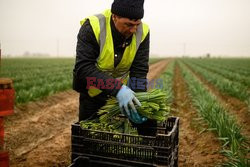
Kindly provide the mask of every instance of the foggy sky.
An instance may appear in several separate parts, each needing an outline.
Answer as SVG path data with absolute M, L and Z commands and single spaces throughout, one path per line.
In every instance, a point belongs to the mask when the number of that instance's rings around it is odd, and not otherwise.
M 210 53 L 211 55 L 246 56 L 250 57 L 250 0 L 145 0 L 144 8 L 145 14 L 143 19 L 150 27 L 150 31 L 151 39 L 150 44 L 151 48 L 149 52 L 153 55 L 170 56 L 195 55 L 194 56 Z M 110 7 L 113 0 L 17 0 L 0 0 L 0 38 L 2 54 L 21 55 L 28 50 L 31 53 L 47 53 L 54 56 L 74 56 L 76 46 L 77 36 L 80 26 L 79 21 L 88 16 L 99 13 Z

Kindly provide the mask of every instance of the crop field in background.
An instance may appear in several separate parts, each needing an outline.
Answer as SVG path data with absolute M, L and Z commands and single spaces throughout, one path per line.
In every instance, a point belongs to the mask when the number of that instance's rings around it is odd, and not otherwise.
M 160 61 L 164 59 L 165 58 L 150 58 L 149 60 L 149 64 L 153 64 Z
M 1 77 L 7 77 L 12 79 L 14 83 L 14 87 L 16 92 L 16 103 L 25 103 L 25 102 L 37 100 L 43 97 L 54 94 L 54 93 L 68 89 L 70 89 L 72 84 L 72 72 L 74 61 L 73 59 L 53 59 L 55 58 L 47 59 L 40 59 L 18 58 L 12 58 L 10 59 L 3 59 L 1 67 Z
M 188 58 L 184 59 L 177 59 L 169 64 L 167 69 L 161 76 L 165 82 L 165 89 L 170 97 L 169 99 L 174 99 L 173 90 L 172 91 L 173 84 L 179 84 L 174 82 L 174 71 L 173 67 L 181 69 L 181 74 L 187 87 L 188 95 L 192 105 L 195 109 L 198 115 L 197 119 L 201 121 L 200 123 L 208 127 L 202 130 L 210 130 L 216 135 L 221 144 L 221 152 L 228 160 L 223 164 L 226 166 L 246 166 L 250 165 L 249 148 L 250 123 L 248 118 L 250 117 L 250 81 L 250 59 L 195 59 Z M 233 100 L 239 100 L 239 105 L 235 104 L 236 110 L 233 114 L 229 106 L 230 101 L 224 101 L 218 96 L 228 96 L 234 98 Z M 215 94 L 215 88 L 219 93 Z M 174 101 L 170 100 L 170 104 Z M 244 113 L 240 112 L 238 111 L 243 111 Z M 243 117 L 249 117 L 246 119 Z M 183 149 L 185 149 L 185 145 Z
M 46 59 L 13 58 L 11 59 L 3 59 L 1 67 L 1 77 L 7 77 L 13 79 L 15 89 L 17 93 L 16 98 L 16 103 L 24 103 L 30 101 L 36 100 L 41 98 L 55 93 L 61 91 L 69 89 L 72 87 L 72 71 L 74 64 L 74 59 L 65 59 L 61 58 L 57 59 L 54 58 Z M 222 92 L 234 97 L 238 98 L 244 102 L 249 103 L 250 97 L 250 59 L 183 59 L 187 64 L 204 77 L 211 83 L 215 85 Z M 151 58 L 148 64 L 152 64 L 163 59 L 161 58 Z
M 250 59 L 215 59 L 191 59 L 189 60 L 187 59 L 183 61 L 206 79 L 209 83 L 213 84 L 222 92 L 229 95 L 239 99 L 247 103 L 249 103 L 250 97 Z
M 168 95 L 168 103 L 173 107 L 172 115 L 180 116 L 181 120 L 185 126 L 181 126 L 180 139 L 180 165 L 193 166 L 194 163 L 188 162 L 192 154 L 194 156 L 200 154 L 207 158 L 206 162 L 200 162 L 200 164 L 210 165 L 219 159 L 219 155 L 223 155 L 226 159 L 223 165 L 230 166 L 248 166 L 249 160 L 250 114 L 250 59 L 195 58 L 177 58 L 173 59 L 169 59 L 166 69 L 162 73 L 160 77 L 164 82 L 163 89 Z M 61 91 L 71 89 L 72 85 L 72 71 L 74 64 L 74 59 L 54 59 L 3 59 L 1 70 L 1 77 L 8 77 L 13 79 L 16 92 L 16 103 L 19 104 L 37 100 Z M 209 154 L 204 145 L 207 144 L 215 145 L 210 138 L 198 140 L 207 131 L 213 134 L 216 140 L 219 144 L 219 152 L 214 151 L 212 146 Z M 187 126 L 193 123 L 193 116 L 201 130 L 197 133 Z M 150 59 L 150 65 L 163 59 L 158 58 L 156 59 Z M 209 158 L 208 154 L 212 156 L 219 154 L 217 157 Z M 195 142 L 189 142 L 195 138 Z M 192 161 L 198 161 L 198 158 Z M 189 116 L 185 115 L 191 113 Z
M 74 64 L 75 59 L 71 58 L 49 58 L 45 59 L 35 58 L 12 58 L 8 59 L 3 59 L 1 64 L 1 77 L 6 77 L 11 78 L 14 82 L 14 86 L 16 93 L 16 104 L 22 103 L 26 103 L 26 102 L 38 100 L 49 95 L 51 95 L 57 92 L 66 90 L 72 88 L 72 71 Z M 150 64 L 154 63 L 162 59 L 150 59 Z
M 225 166 L 249 166 L 249 119 L 241 119 L 240 117 L 249 117 L 250 115 L 249 111 L 250 93 L 249 78 L 244 75 L 250 71 L 250 63 L 249 59 L 225 59 L 227 60 L 219 59 L 183 59 L 178 62 L 189 91 L 192 104 L 196 109 L 200 118 L 204 121 L 210 130 L 213 131 L 221 142 L 222 148 L 222 153 L 229 159 Z M 224 102 L 231 103 L 220 98 L 223 95 L 235 98 L 244 107 L 238 108 L 235 113 L 232 113 L 232 109 Z M 240 110 L 244 110 L 245 113 L 240 113 Z M 219 93 L 215 93 L 217 89 Z

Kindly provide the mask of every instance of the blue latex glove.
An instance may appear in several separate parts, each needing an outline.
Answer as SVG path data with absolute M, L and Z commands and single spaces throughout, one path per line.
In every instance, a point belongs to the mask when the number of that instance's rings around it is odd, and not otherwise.
M 138 113 L 139 112 L 136 112 L 130 111 L 131 115 L 131 118 L 129 118 L 131 121 L 137 124 L 140 124 L 148 120 L 146 119 L 148 118 L 140 116 Z
M 141 104 L 137 98 L 136 98 L 134 94 L 135 94 L 130 88 L 124 85 L 123 85 L 119 92 L 118 93 L 116 97 L 119 103 L 120 111 L 121 109 L 122 114 L 126 115 L 131 121 L 135 123 L 140 124 L 146 121 L 148 119 L 145 117 L 141 117 L 138 113 L 135 107 L 134 103 L 138 105 L 139 106 L 141 106 Z M 124 111 L 125 109 L 125 113 Z

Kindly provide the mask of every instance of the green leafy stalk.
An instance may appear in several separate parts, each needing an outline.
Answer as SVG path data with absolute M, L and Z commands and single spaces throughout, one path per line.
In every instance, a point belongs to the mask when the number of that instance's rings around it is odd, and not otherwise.
M 121 113 L 118 102 L 115 98 L 110 98 L 107 102 L 105 106 L 104 106 L 98 111 L 99 119 L 91 121 L 92 120 L 85 121 L 81 121 L 81 127 L 86 129 L 99 130 L 103 130 L 111 132 L 117 132 L 124 133 L 135 132 L 134 127 L 133 129 L 131 125 L 128 121 L 127 118 L 122 118 L 120 115 Z M 138 99 L 141 102 L 142 106 L 136 106 L 136 108 L 138 112 L 141 116 L 147 117 L 149 119 L 153 119 L 158 121 L 162 121 L 166 120 L 166 118 L 170 111 L 170 106 L 167 106 L 167 93 L 158 89 L 152 89 L 151 91 L 147 92 L 139 92 L 135 95 Z

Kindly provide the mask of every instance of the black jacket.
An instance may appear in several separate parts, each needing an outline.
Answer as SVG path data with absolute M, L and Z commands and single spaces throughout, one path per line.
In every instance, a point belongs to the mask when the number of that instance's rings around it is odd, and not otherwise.
M 89 20 L 86 20 L 84 24 L 82 25 L 78 34 L 78 38 L 76 50 L 76 57 L 75 66 L 73 72 L 73 89 L 81 93 L 82 94 L 86 94 L 88 90 L 87 91 L 86 87 L 87 82 L 86 77 L 95 77 L 98 79 L 102 79 L 105 83 L 106 79 L 114 78 L 99 70 L 96 66 L 96 61 L 99 55 L 100 48 L 93 31 L 91 26 Z M 146 79 L 148 71 L 149 49 L 149 32 L 144 41 L 140 45 L 130 69 L 130 75 L 129 73 L 130 78 L 133 77 L 142 79 Z M 117 56 L 114 56 L 114 63 L 115 67 L 118 65 L 122 57 L 123 53 L 125 49 L 124 45 L 128 46 L 131 42 L 132 38 L 126 39 L 117 31 L 111 18 L 111 26 L 112 34 L 114 45 L 114 51 Z M 104 94 L 114 96 L 118 93 L 119 89 L 103 89 Z M 145 89 L 140 91 L 146 91 L 146 85 Z M 131 88 L 135 91 L 139 91 L 138 90 Z

